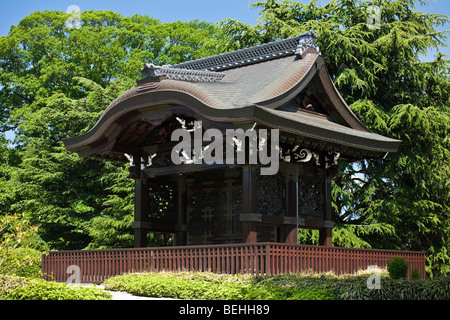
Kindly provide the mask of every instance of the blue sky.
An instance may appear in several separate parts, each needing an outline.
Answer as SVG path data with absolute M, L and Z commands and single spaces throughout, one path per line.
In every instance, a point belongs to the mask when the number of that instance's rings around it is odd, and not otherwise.
M 246 23 L 255 25 L 258 15 L 257 10 L 249 8 L 249 0 L 124 0 L 41 0 L 37 1 L 25 0 L 0 0 L 0 35 L 5 35 L 9 31 L 9 27 L 16 24 L 24 17 L 28 14 L 35 11 L 56 10 L 66 12 L 69 5 L 77 5 L 82 11 L 87 10 L 111 10 L 120 13 L 125 16 L 137 14 L 146 15 L 157 18 L 163 22 L 168 22 L 180 20 L 187 21 L 198 19 L 214 23 L 227 18 L 233 18 Z
M 8 33 L 11 25 L 17 25 L 22 18 L 35 11 L 56 10 L 66 12 L 68 7 L 72 5 L 77 5 L 82 11 L 87 10 L 111 10 L 120 13 L 125 16 L 136 14 L 147 15 L 157 18 L 163 22 L 168 22 L 180 20 L 187 21 L 197 19 L 210 22 L 215 23 L 226 18 L 232 18 L 251 25 L 257 24 L 258 10 L 249 8 L 249 4 L 255 0 L 125 0 L 127 1 L 110 0 L 0 0 L 0 36 Z M 421 7 L 417 8 L 421 11 L 429 13 L 438 13 L 446 15 L 450 15 L 450 0 L 429 0 L 431 6 Z M 440 50 L 450 56 L 450 48 L 444 48 Z M 450 30 L 450 25 L 448 24 L 438 30 Z M 310 0 L 299 0 L 299 1 L 307 4 Z M 321 0 L 324 4 L 329 2 L 329 0 Z M 446 44 L 450 44 L 448 40 Z
M 248 4 L 256 0 L 125 0 L 38 0 L 0 0 L 0 35 L 6 35 L 11 25 L 15 25 L 24 17 L 34 11 L 57 10 L 65 12 L 70 5 L 76 5 L 83 10 L 110 10 L 119 12 L 126 16 L 136 14 L 148 15 L 159 19 L 164 22 L 180 20 L 186 21 L 196 19 L 208 21 L 214 23 L 226 18 L 233 18 L 248 24 L 256 24 L 258 13 L 257 9 L 250 9 Z M 428 0 L 432 6 L 421 8 L 422 11 L 450 15 L 450 0 Z M 308 4 L 309 0 L 298 0 L 300 2 Z M 329 0 L 321 0 L 324 4 L 329 2 Z

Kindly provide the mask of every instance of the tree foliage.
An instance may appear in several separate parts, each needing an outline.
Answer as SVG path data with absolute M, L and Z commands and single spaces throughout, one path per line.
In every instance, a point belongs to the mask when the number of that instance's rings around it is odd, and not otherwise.
M 133 215 L 133 181 L 126 179 L 128 169 L 124 163 L 111 163 L 94 159 L 82 158 L 66 150 L 60 140 L 84 133 L 92 127 L 109 104 L 122 93 L 135 85 L 144 63 L 173 64 L 214 54 L 221 36 L 218 28 L 212 24 L 198 21 L 165 23 L 146 16 L 123 17 L 117 13 L 106 11 L 88 11 L 81 13 L 81 28 L 70 28 L 65 24 L 70 15 L 60 12 L 47 11 L 32 13 L 11 29 L 8 35 L 0 38 L 0 132 L 15 130 L 15 148 L 9 148 L 2 134 L 0 142 L 0 159 L 2 163 L 0 174 L 0 187 L 3 192 L 0 197 L 0 208 L 6 211 L 23 213 L 33 223 L 39 223 L 39 233 L 52 249 L 74 249 L 108 247 L 132 247 L 131 223 Z
M 333 204 L 337 226 L 334 231 L 333 241 L 335 245 L 429 251 L 427 270 L 432 273 L 449 272 L 450 256 L 447 249 L 450 245 L 450 203 L 449 86 L 449 59 L 439 52 L 432 62 L 423 62 L 419 59 L 430 50 L 445 46 L 447 32 L 437 31 L 437 27 L 449 22 L 449 17 L 438 14 L 426 14 L 416 10 L 416 4 L 427 4 L 427 1 L 401 0 L 394 1 L 380 0 L 369 1 L 351 0 L 334 0 L 323 6 L 316 0 L 311 1 L 307 4 L 286 0 L 254 1 L 253 6 L 261 10 L 257 26 L 250 26 L 231 19 L 222 22 L 222 26 L 230 38 L 224 46 L 228 49 L 235 49 L 297 35 L 313 29 L 318 35 L 317 41 L 327 64 L 328 70 L 335 84 L 356 115 L 373 131 L 403 141 L 399 151 L 381 160 L 367 160 L 351 164 L 341 163 L 339 174 L 333 183 Z M 379 26 L 372 23 L 373 5 L 380 9 Z M 316 234 L 302 232 L 301 239 L 308 243 L 314 242 Z

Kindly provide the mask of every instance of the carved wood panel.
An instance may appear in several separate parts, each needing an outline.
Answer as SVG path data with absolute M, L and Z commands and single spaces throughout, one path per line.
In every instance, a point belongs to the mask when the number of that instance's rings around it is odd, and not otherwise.
M 167 182 L 149 181 L 149 217 L 151 221 L 156 222 L 162 222 L 164 223 L 175 224 L 176 220 L 175 195 L 175 186 L 171 183 Z
M 285 207 L 285 184 L 283 174 L 280 172 L 274 175 L 263 175 L 257 174 L 257 212 L 255 213 L 266 215 L 271 215 L 280 216 L 284 215 Z
M 325 187 L 325 181 L 323 176 L 324 175 L 320 174 L 315 176 L 311 175 L 300 175 L 298 183 L 298 196 L 299 216 L 304 218 L 325 219 L 325 193 L 324 195 Z
M 239 243 L 242 239 L 242 228 L 239 217 L 242 211 L 242 188 L 240 183 L 240 179 L 228 179 L 219 182 L 213 181 L 194 182 L 188 189 L 188 244 L 193 245 L 230 243 Z

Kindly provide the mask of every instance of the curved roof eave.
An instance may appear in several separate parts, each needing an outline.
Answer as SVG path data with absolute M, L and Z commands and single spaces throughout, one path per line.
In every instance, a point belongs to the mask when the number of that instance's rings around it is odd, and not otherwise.
M 351 128 L 334 123 L 326 124 L 316 121 L 315 116 L 303 115 L 299 116 L 298 114 L 293 115 L 289 112 L 283 112 L 271 110 L 263 107 L 259 107 L 255 113 L 255 118 L 269 127 L 281 129 L 286 132 L 302 136 L 302 137 L 325 141 L 331 143 L 378 153 L 396 152 L 401 143 L 401 140 L 392 139 L 372 132 L 355 130 Z
M 123 120 L 133 113 L 137 114 L 134 118 L 146 118 L 155 120 L 159 118 L 164 119 L 176 113 L 174 106 L 181 105 L 191 110 L 196 114 L 208 120 L 222 122 L 231 122 L 254 121 L 275 129 L 314 139 L 321 140 L 341 145 L 380 153 L 395 152 L 398 148 L 400 141 L 388 138 L 369 132 L 365 132 L 332 123 L 316 122 L 313 116 L 298 114 L 294 115 L 265 107 L 253 105 L 232 109 L 223 109 L 213 108 L 194 96 L 180 91 L 168 90 L 164 91 L 152 91 L 141 94 L 133 94 L 125 93 L 127 98 L 121 100 L 105 112 L 93 128 L 88 132 L 82 135 L 64 140 L 67 149 L 73 151 L 84 149 L 107 137 L 113 131 L 117 131 L 117 126 L 123 126 Z M 137 90 L 134 88 L 129 91 Z
M 350 109 L 332 82 L 323 59 L 317 51 L 310 48 L 304 52 L 302 56 L 289 55 L 224 70 L 218 82 L 183 80 L 162 76 L 155 78 L 146 78 L 138 82 L 137 86 L 123 93 L 108 106 L 93 128 L 83 135 L 63 140 L 67 149 L 73 151 L 89 148 L 107 139 L 111 144 L 114 136 L 134 121 L 145 119 L 157 123 L 175 114 L 179 114 L 180 109 L 174 106 L 182 106 L 189 109 L 190 113 L 212 121 L 234 123 L 245 121 L 254 121 L 262 123 L 267 126 L 308 138 L 371 151 L 384 153 L 397 151 L 400 141 L 377 135 L 366 128 Z M 326 98 L 335 113 L 339 115 L 338 124 L 333 120 L 310 115 L 302 111 L 288 112 L 276 109 L 303 91 L 313 78 L 313 86 L 321 86 Z

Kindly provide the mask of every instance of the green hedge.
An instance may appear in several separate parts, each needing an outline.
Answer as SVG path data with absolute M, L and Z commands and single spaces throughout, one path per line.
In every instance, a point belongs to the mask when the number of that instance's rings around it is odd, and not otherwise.
M 111 278 L 105 281 L 105 288 L 114 291 L 125 291 L 135 295 L 157 297 L 163 297 L 181 299 L 230 300 L 333 300 L 338 299 L 333 290 L 329 289 L 314 288 L 314 287 L 299 289 L 291 287 L 282 287 L 274 285 L 258 285 L 252 276 L 242 275 L 219 275 L 207 272 L 203 273 L 170 273 L 162 272 L 158 273 L 129 274 Z
M 41 262 L 42 254 L 40 251 L 29 248 L 17 248 L 10 253 L 0 266 L 0 274 L 8 274 L 22 277 L 41 278 Z
M 146 275 L 138 274 L 130 274 L 111 278 L 105 281 L 105 288 L 109 290 L 118 291 L 125 291 L 135 295 L 157 297 L 163 297 L 179 299 L 198 299 L 217 300 L 244 299 L 244 293 L 241 286 L 235 282 L 220 281 L 220 278 L 204 277 L 200 277 L 196 274 L 180 276 L 168 273 L 161 273 L 159 274 Z
M 0 299 L 3 300 L 110 300 L 112 296 L 110 293 L 102 289 L 94 287 L 84 287 L 72 285 L 68 285 L 64 283 L 48 282 L 44 280 L 13 276 L 0 274 Z
M 408 267 L 408 263 L 402 258 L 398 257 L 394 257 L 394 258 L 388 261 L 387 263 L 387 267 L 389 274 L 390 278 L 397 280 L 406 279 L 407 277 Z
M 396 280 L 384 277 L 382 277 L 380 281 L 380 289 L 368 289 L 366 284 L 367 278 L 357 279 L 349 279 L 345 282 L 339 283 L 336 287 L 342 291 L 341 299 L 348 300 L 450 300 L 450 279 L 449 277 L 431 280 Z
M 380 279 L 380 289 L 369 289 L 367 285 L 368 275 L 338 277 L 331 275 L 310 275 L 294 274 L 269 276 L 233 275 L 219 275 L 211 273 L 174 273 L 163 272 L 159 273 L 151 273 L 129 274 L 110 278 L 105 283 L 105 288 L 114 291 L 125 291 L 135 295 L 184 299 L 231 300 L 370 300 L 450 300 L 450 277 L 432 280 L 394 280 L 381 274 Z

